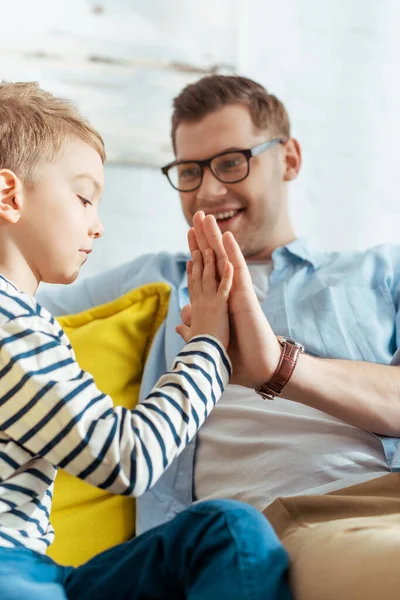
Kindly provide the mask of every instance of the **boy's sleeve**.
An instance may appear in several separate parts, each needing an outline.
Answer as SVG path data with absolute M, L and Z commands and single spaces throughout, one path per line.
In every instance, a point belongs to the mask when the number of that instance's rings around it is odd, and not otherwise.
M 229 358 L 220 343 L 210 336 L 198 336 L 186 345 L 175 361 L 172 370 L 161 377 L 145 401 L 132 411 L 113 405 L 111 398 L 98 390 L 91 375 L 81 370 L 64 335 L 43 318 L 30 316 L 11 320 L 0 331 L 0 421 L 3 432 L 34 456 L 39 455 L 72 474 L 96 486 L 118 494 L 138 496 L 155 483 L 162 473 L 191 440 L 221 395 L 230 377 L 231 369 Z

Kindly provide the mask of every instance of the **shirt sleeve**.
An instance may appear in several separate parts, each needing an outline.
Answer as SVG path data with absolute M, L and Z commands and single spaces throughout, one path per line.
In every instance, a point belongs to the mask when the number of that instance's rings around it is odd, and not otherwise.
M 66 337 L 59 334 L 54 326 L 43 318 L 30 316 L 12 319 L 0 330 L 0 421 L 2 429 L 10 438 L 34 456 L 41 456 L 53 464 L 98 487 L 118 494 L 139 496 L 155 483 L 163 472 L 191 440 L 220 397 L 230 377 L 231 369 L 229 358 L 220 343 L 210 336 L 198 336 L 186 345 L 177 357 L 171 371 L 161 377 L 146 399 L 132 411 L 120 406 L 114 407 L 112 399 L 99 390 L 90 374 L 81 370 Z

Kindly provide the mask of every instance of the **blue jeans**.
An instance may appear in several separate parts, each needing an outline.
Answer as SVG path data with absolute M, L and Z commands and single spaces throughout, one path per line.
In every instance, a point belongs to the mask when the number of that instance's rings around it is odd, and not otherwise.
M 24 548 L 0 548 L 0 600 L 172 600 L 291 600 L 287 579 L 288 558 L 286 552 L 265 517 L 248 505 L 228 500 L 218 500 L 198 503 L 181 513 L 173 520 L 130 541 L 110 549 L 77 568 L 60 566 L 49 558 Z

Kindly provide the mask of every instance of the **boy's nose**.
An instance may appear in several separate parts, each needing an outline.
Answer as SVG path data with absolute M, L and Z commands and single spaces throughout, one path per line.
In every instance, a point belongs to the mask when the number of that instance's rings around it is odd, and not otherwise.
M 91 228 L 90 227 L 89 235 L 94 238 L 100 238 L 104 233 L 104 227 L 100 219 L 98 218 Z

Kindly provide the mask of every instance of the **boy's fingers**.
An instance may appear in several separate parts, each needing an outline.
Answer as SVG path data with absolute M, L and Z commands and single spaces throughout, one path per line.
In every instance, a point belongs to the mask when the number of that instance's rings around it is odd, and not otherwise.
M 175 330 L 183 339 L 186 343 L 191 340 L 191 332 L 190 327 L 187 326 L 183 324 L 179 324 L 181 325 L 176 326 Z
M 229 260 L 233 267 L 235 280 L 235 289 L 237 287 L 241 288 L 251 284 L 252 287 L 252 281 L 245 259 L 240 248 L 231 232 L 225 232 L 222 237 L 223 244 Z
M 203 263 L 202 256 L 200 250 L 195 250 L 192 255 L 193 259 L 193 264 L 191 276 L 192 284 L 192 295 L 190 299 L 192 303 L 194 297 L 198 296 L 203 294 L 203 282 L 202 284 L 203 276 Z
M 180 313 L 182 323 L 190 327 L 191 323 L 191 306 L 190 304 L 186 304 L 182 309 Z
M 207 249 L 205 253 L 205 264 L 203 274 L 203 287 L 204 293 L 208 296 L 214 296 L 217 290 L 215 259 L 214 253 L 211 249 Z
M 215 218 L 213 215 L 207 215 L 203 222 L 203 229 L 209 246 L 213 250 L 215 254 L 217 267 L 220 278 L 224 269 L 224 265 L 228 260 L 227 254 L 222 241 L 222 235 Z
M 229 262 L 225 262 L 224 268 L 221 279 L 218 289 L 218 294 L 225 298 L 227 300 L 232 287 L 234 271 L 232 264 Z

